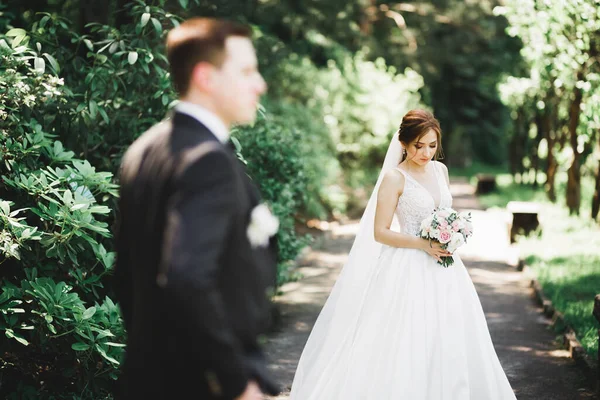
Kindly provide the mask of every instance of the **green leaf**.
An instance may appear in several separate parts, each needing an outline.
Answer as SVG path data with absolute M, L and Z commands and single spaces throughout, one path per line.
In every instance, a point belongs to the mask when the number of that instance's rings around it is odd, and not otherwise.
M 141 17 L 141 25 L 142 27 L 146 26 L 150 19 L 151 15 L 150 13 L 143 13 Z
M 105 123 L 108 124 L 110 123 L 110 120 L 106 112 L 103 108 L 99 108 L 98 111 Z
M 186 9 L 188 5 L 188 0 L 179 0 L 179 2 L 182 8 Z
M 73 196 L 71 191 L 67 189 L 67 190 L 64 191 L 63 196 L 63 201 L 65 205 L 70 205 L 73 201 Z
M 162 27 L 159 21 L 155 18 L 151 18 L 152 24 L 153 24 L 155 29 L 159 34 L 162 33 Z
M 108 59 L 109 58 L 105 55 L 103 54 L 98 54 L 96 57 L 101 64 L 105 63 Z
M 62 143 L 59 141 L 55 141 L 53 151 L 55 156 L 59 156 L 63 151 L 64 149 Z
M 88 39 L 84 39 L 84 43 L 90 51 L 93 51 L 93 43 Z
M 71 347 L 73 350 L 78 351 L 87 351 L 90 347 L 89 345 L 81 342 L 77 342 L 73 344 L 72 343 Z
M 90 319 L 96 312 L 96 308 L 97 307 L 93 306 L 91 307 L 90 307 L 84 311 L 82 318 L 84 320 Z
M 79 203 L 74 205 L 70 208 L 70 211 L 74 211 L 87 208 L 90 205 L 82 203 Z
M 18 36 L 14 37 L 12 44 L 11 43 L 12 48 L 16 50 L 16 49 L 19 45 L 24 40 L 26 36 Z
M 50 16 L 46 15 L 40 21 L 39 26 L 40 28 L 44 28 L 44 27 L 50 18 Z
M 126 344 L 110 342 L 106 342 L 106 345 L 116 347 L 126 347 Z
M 108 253 L 106 256 L 102 257 L 102 260 L 104 265 L 107 270 L 111 269 L 114 264 L 114 261 L 116 257 L 116 253 L 114 252 L 110 252 L 112 253 Z
M 94 206 L 90 207 L 90 213 L 101 214 L 107 214 L 110 212 L 110 208 L 106 206 Z
M 19 228 L 23 228 L 24 226 L 24 225 L 18 222 L 14 219 L 8 219 L 9 224 L 15 227 Z
M 18 28 L 12 28 L 14 29 L 10 29 L 6 34 L 6 36 L 11 37 L 25 36 L 27 33 L 24 29 Z
M 39 73 L 43 74 L 45 71 L 45 62 L 43 58 L 37 57 L 34 60 L 34 69 Z
M 101 347 L 100 345 L 96 344 L 95 348 L 105 359 L 114 364 L 119 365 L 121 364 L 115 359 L 107 355 L 106 350 Z
M 138 53 L 134 51 L 130 52 L 129 52 L 128 56 L 128 60 L 129 64 L 134 65 L 138 58 Z
M 103 330 L 95 328 L 91 328 L 98 333 L 97 340 L 103 339 L 107 337 L 115 337 L 115 335 L 111 332 L 108 330 Z
M 89 110 L 91 118 L 94 119 L 96 118 L 98 110 L 98 107 L 96 101 L 92 100 L 90 100 L 89 103 Z
M 0 209 L 4 215 L 8 216 L 10 212 L 10 207 L 8 202 L 6 201 L 0 201 Z
M 22 344 L 26 346 L 30 344 L 29 343 L 27 340 L 20 336 L 14 333 L 15 332 L 11 329 L 6 329 L 5 331 L 5 335 L 9 338 L 15 339 L 17 341 Z

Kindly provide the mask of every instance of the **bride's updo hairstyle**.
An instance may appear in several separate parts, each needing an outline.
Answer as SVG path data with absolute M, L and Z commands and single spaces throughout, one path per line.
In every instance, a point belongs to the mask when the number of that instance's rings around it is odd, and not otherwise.
M 437 136 L 437 140 L 438 144 L 436 153 L 433 158 L 437 160 L 443 156 L 441 138 L 441 128 L 438 120 L 428 111 L 420 109 L 410 110 L 403 118 L 398 133 L 399 140 L 402 144 L 403 148 L 402 161 L 404 161 L 406 154 L 406 147 L 412 143 L 417 141 L 431 130 L 435 132 Z

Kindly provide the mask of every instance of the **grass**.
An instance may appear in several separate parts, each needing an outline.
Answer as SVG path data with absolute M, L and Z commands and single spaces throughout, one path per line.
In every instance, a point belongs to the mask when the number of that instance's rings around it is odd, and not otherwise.
M 563 313 L 566 323 L 573 327 L 582 345 L 591 356 L 596 357 L 598 350 L 598 332 L 599 325 L 592 314 L 595 295 L 600 293 L 600 225 L 590 219 L 591 198 L 593 191 L 593 182 L 590 176 L 582 180 L 582 204 L 580 216 L 570 216 L 565 205 L 566 173 L 562 172 L 557 177 L 556 187 L 558 200 L 556 204 L 549 202 L 541 184 L 538 188 L 516 183 L 510 175 L 500 168 L 483 170 L 477 170 L 476 166 L 474 171 L 464 170 L 452 175 L 467 176 L 475 184 L 475 173 L 483 172 L 495 174 L 498 188 L 496 192 L 478 197 L 485 208 L 504 207 L 510 201 L 532 201 L 541 204 L 539 217 L 542 228 L 539 233 L 517 239 L 522 254 L 536 275 L 545 293 L 552 301 L 556 309 Z M 543 182 L 546 177 L 541 177 L 538 181 Z
M 535 255 L 530 255 L 526 260 L 536 274 L 545 294 L 552 300 L 554 307 L 564 315 L 565 322 L 574 329 L 580 342 L 590 356 L 596 357 L 598 353 L 598 324 L 592 315 L 593 309 L 593 299 L 600 290 L 600 255 L 587 255 L 579 254 L 570 256 L 545 259 Z

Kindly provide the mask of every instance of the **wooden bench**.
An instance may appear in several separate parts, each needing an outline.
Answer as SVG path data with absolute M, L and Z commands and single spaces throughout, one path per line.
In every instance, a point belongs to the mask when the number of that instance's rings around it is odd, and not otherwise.
M 477 174 L 476 177 L 477 179 L 476 194 L 486 194 L 492 192 L 496 190 L 496 184 L 495 175 L 487 174 Z
M 600 294 L 597 294 L 595 298 L 593 313 L 594 316 L 599 323 L 600 323 Z M 598 365 L 596 377 L 596 389 L 599 395 L 600 395 L 600 347 L 599 345 L 598 354 Z M 600 328 L 598 331 L 599 343 L 600 345 Z
M 507 210 L 512 213 L 512 222 L 510 230 L 510 243 L 514 243 L 516 240 L 516 235 L 522 233 L 526 235 L 536 230 L 540 226 L 538 217 L 539 209 L 539 204 L 531 202 L 512 201 L 507 204 Z

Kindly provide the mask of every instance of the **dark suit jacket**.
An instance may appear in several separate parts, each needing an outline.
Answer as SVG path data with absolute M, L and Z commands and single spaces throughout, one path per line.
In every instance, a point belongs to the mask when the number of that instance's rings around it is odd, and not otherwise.
M 267 329 L 270 303 L 266 292 L 275 285 L 276 265 L 273 247 L 252 248 L 246 233 L 251 211 L 260 201 L 258 193 L 232 151 L 221 144 L 207 128 L 190 116 L 175 112 L 172 118 L 153 127 L 136 140 L 124 156 L 120 176 L 120 214 L 116 237 L 117 260 L 115 270 L 115 289 L 122 311 L 128 336 L 120 396 L 124 399 L 233 399 L 242 393 L 249 379 L 255 379 L 266 393 L 277 394 L 278 388 L 269 378 L 257 338 Z

